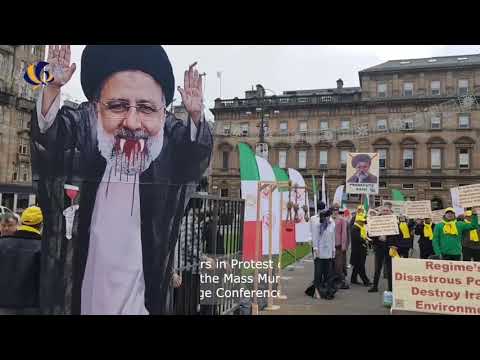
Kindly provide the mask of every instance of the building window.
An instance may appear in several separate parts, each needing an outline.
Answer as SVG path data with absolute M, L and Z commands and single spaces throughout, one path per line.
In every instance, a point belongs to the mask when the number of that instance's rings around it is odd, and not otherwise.
M 224 135 L 228 135 L 226 136 L 230 135 L 230 125 L 224 125 L 224 132 L 223 130 Z
M 244 123 L 240 125 L 241 135 L 244 136 L 248 136 L 249 129 L 249 125 L 248 123 Z
M 27 180 L 27 175 L 25 172 L 23 176 L 23 181 L 26 182 Z
M 326 150 L 320 150 L 319 155 L 319 162 L 320 168 L 327 168 L 328 164 L 328 151 Z
M 440 182 L 431 182 L 430 184 L 430 188 L 435 189 L 441 189 L 442 187 L 442 183 Z
M 286 150 L 279 150 L 279 159 L 278 166 L 281 168 L 286 168 L 287 152 Z
M 414 184 L 404 184 L 406 183 L 402 184 L 402 188 L 405 189 L 414 189 Z
M 350 120 L 342 120 L 341 123 L 341 129 L 346 130 L 346 129 L 350 129 Z
M 346 168 L 347 161 L 349 152 L 349 150 L 341 150 L 340 155 L 340 160 L 341 168 Z
M 228 169 L 229 167 L 229 152 L 227 151 L 223 151 L 222 154 L 222 168 L 224 169 Z
M 387 130 L 387 120 L 385 119 L 378 119 L 376 124 L 377 130 Z
M 384 169 L 387 167 L 386 161 L 387 159 L 387 150 L 385 149 L 380 149 L 378 150 L 379 158 L 379 168 Z
M 440 95 L 440 81 L 431 81 L 431 95 L 434 96 Z
M 465 96 L 468 94 L 469 86 L 469 81 L 464 79 L 460 79 L 462 80 L 458 80 L 458 95 L 461 96 Z
M 441 129 L 441 119 L 439 115 L 435 115 L 431 117 L 431 129 Z
M 431 169 L 440 169 L 441 167 L 441 149 L 436 148 L 432 148 L 431 151 Z
M 460 114 L 458 118 L 458 127 L 461 129 L 466 129 L 470 128 L 470 119 L 469 114 Z
M 413 96 L 413 83 L 409 82 L 405 82 L 403 85 L 403 90 L 404 96 Z
M 280 131 L 283 135 L 284 134 L 288 133 L 288 123 L 286 122 L 280 122 Z
M 306 133 L 307 131 L 307 121 L 300 121 L 299 124 L 299 131 L 302 133 Z
M 414 130 L 414 123 L 413 119 L 403 119 L 402 122 L 402 130 Z
M 19 150 L 18 148 L 20 154 L 24 155 L 28 155 L 28 147 L 25 143 L 23 140 L 19 146 Z
M 377 85 L 377 97 L 386 97 L 387 93 L 387 85 L 384 83 L 380 83 L 378 84 Z
M 12 180 L 15 181 L 17 181 L 17 174 L 15 171 L 12 176 Z
M 386 187 L 387 189 L 387 185 L 386 182 L 382 181 L 379 181 L 379 188 L 385 189 Z
M 222 188 L 221 191 L 221 197 L 228 197 L 228 188 Z
M 416 201 L 416 197 L 414 196 L 409 196 L 409 200 L 412 201 Z
M 470 158 L 469 153 L 469 149 L 459 149 L 459 168 L 462 169 L 468 169 L 469 167 L 469 162 Z
M 307 152 L 308 151 L 302 150 L 298 152 L 298 165 L 300 169 L 304 169 L 306 168 Z
M 320 130 L 328 130 L 328 121 L 321 121 L 320 124 Z
M 413 165 L 414 153 L 413 149 L 404 149 L 403 154 L 403 165 L 404 169 L 413 169 Z

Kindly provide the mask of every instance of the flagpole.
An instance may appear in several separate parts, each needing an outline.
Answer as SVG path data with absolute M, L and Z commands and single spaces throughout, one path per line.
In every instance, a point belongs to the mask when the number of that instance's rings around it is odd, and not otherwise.
M 272 260 L 273 232 L 273 193 L 277 185 L 271 185 L 270 183 L 269 190 L 269 225 L 268 229 L 269 245 L 269 264 L 272 264 Z M 269 295 L 267 301 L 267 307 L 264 309 L 267 311 L 274 311 L 280 309 L 280 306 L 273 304 L 272 289 L 273 291 L 272 280 L 272 275 L 273 270 L 272 266 L 268 266 L 268 291 Z
M 219 78 L 220 92 L 220 100 L 222 97 L 222 73 L 221 71 L 217 71 L 217 77 Z

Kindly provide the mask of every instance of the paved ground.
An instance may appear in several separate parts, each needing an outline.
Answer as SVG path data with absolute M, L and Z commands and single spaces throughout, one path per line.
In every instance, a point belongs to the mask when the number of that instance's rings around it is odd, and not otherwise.
M 280 309 L 275 311 L 262 311 L 260 315 L 389 315 L 391 310 L 382 306 L 383 292 L 387 287 L 387 280 L 381 277 L 378 293 L 368 293 L 368 288 L 362 285 L 351 285 L 349 290 L 339 290 L 336 294 L 334 300 L 315 299 L 307 296 L 303 293 L 313 279 L 313 261 L 311 255 L 297 263 L 298 267 L 291 271 L 287 269 L 283 271 L 282 276 L 291 278 L 283 281 L 283 293 L 289 298 L 286 300 L 275 300 L 274 304 L 280 305 Z M 367 274 L 372 282 L 373 281 L 374 267 L 374 256 L 372 252 L 367 258 Z M 349 275 L 348 280 L 350 280 L 351 269 L 348 269 Z

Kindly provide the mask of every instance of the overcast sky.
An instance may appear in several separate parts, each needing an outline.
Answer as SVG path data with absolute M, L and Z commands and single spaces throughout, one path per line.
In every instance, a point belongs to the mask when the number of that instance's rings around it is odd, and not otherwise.
M 288 90 L 330 88 L 336 87 L 336 80 L 342 77 L 345 87 L 359 86 L 358 71 L 389 60 L 455 55 L 475 54 L 480 53 L 480 45 L 339 45 L 293 45 L 283 46 L 273 45 L 269 46 L 259 45 L 166 45 L 165 47 L 173 66 L 176 84 L 183 87 L 183 72 L 192 63 L 197 61 L 199 71 L 206 72 L 205 97 L 206 105 L 211 109 L 214 105 L 214 99 L 220 97 L 220 81 L 217 77 L 217 71 L 222 71 L 221 88 L 221 99 L 244 98 L 244 92 L 259 83 L 278 94 Z M 65 86 L 64 91 L 78 101 L 86 101 L 80 83 L 80 60 L 84 45 L 73 45 L 72 50 L 72 61 L 77 64 L 77 70 L 70 83 Z M 176 90 L 175 97 L 175 104 L 179 104 L 180 95 Z M 213 115 L 207 111 L 207 118 L 213 119 Z

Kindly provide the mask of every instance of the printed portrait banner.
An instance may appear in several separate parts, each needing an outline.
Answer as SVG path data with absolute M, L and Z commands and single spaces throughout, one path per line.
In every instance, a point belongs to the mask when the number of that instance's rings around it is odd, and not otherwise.
M 393 301 L 392 312 L 400 311 L 460 315 L 480 315 L 480 262 L 449 261 L 403 258 L 393 258 Z
M 405 214 L 405 201 L 391 200 L 383 200 L 382 203 L 383 206 L 385 206 L 385 203 L 388 202 L 392 204 L 392 211 L 395 215 L 399 216 Z
M 412 219 L 421 218 L 421 219 L 431 217 L 431 201 L 429 200 L 424 200 L 422 201 L 406 201 L 405 204 L 405 214 L 408 218 Z
M 434 224 L 438 224 L 442 222 L 443 221 L 443 217 L 445 212 L 445 209 L 441 209 L 443 210 L 438 210 L 432 211 L 432 221 Z
M 296 194 L 292 189 L 291 196 L 291 201 L 299 206 L 298 214 L 300 222 L 295 224 L 295 231 L 296 243 L 308 242 L 311 236 L 310 229 L 310 225 L 305 220 L 305 213 L 302 207 L 306 202 L 308 205 L 308 191 L 305 191 L 305 189 L 298 189 Z M 295 169 L 289 168 L 288 173 L 289 177 L 293 184 L 301 187 L 305 187 L 305 182 L 303 176 Z M 294 213 L 292 209 L 292 218 Z
M 381 216 L 377 216 L 369 217 L 367 223 L 367 232 L 370 237 L 376 236 L 380 236 L 385 235 L 385 236 L 392 235 L 398 235 L 399 233 L 397 219 L 396 215 L 383 215 Z
M 346 192 L 349 194 L 360 194 L 377 195 L 379 186 L 378 184 L 379 178 L 379 161 L 377 153 L 349 153 L 346 162 Z
M 470 185 L 458 187 L 458 194 L 460 206 L 464 208 L 480 206 L 480 184 L 473 184 Z

